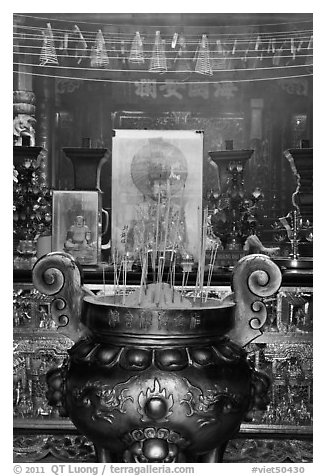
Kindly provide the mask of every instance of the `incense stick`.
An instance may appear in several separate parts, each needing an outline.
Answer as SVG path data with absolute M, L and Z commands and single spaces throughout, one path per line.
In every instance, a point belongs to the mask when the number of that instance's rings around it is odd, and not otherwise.
M 123 305 L 125 305 L 126 295 L 126 288 L 127 270 L 127 260 L 125 256 L 124 256 L 122 261 L 123 271 Z
M 200 281 L 201 271 L 201 266 L 202 246 L 202 225 L 200 209 L 201 208 L 197 207 L 197 217 L 199 229 L 199 234 L 198 232 L 199 237 L 198 244 L 198 264 L 196 278 L 195 291 L 193 299 L 195 301 L 196 298 L 198 293 L 198 289 Z
M 114 304 L 115 302 L 116 296 L 118 292 L 117 287 L 118 286 L 117 281 L 117 251 L 115 248 L 113 251 L 113 257 L 114 275 L 114 286 L 113 290 L 114 294 Z
M 105 295 L 105 269 L 103 264 L 102 269 L 103 285 L 103 295 Z
M 142 271 L 140 285 L 139 299 L 138 303 L 140 307 L 142 297 L 143 289 L 146 285 L 147 267 L 147 250 L 145 250 L 144 254 L 143 252 L 142 263 Z
M 158 251 L 159 230 L 159 228 L 160 210 L 161 192 L 160 188 L 159 186 L 158 200 L 156 218 L 156 231 L 155 242 L 154 257 L 153 264 L 154 262 L 153 271 L 153 281 L 156 281 L 157 283 L 157 278 L 155 278 L 156 268 L 156 262 Z
M 207 282 L 207 286 L 205 302 L 206 302 L 208 298 L 208 294 L 212 276 L 216 258 L 218 247 L 218 243 L 214 243 L 214 247 L 211 251 L 211 255 L 209 267 L 208 277 Z
M 201 300 L 203 297 L 203 291 L 204 275 L 205 267 L 206 247 L 207 224 L 208 214 L 208 207 L 205 207 L 204 212 L 203 224 L 202 243 L 201 247 L 202 247 L 201 265 L 200 286 L 200 294 Z
M 197 273 L 196 279 L 196 283 L 194 301 L 198 293 L 202 300 L 203 289 L 204 275 L 205 265 L 206 243 L 207 224 L 208 210 L 207 206 L 204 210 L 203 224 L 201 228 L 199 250 L 199 257 Z M 198 214 L 200 213 L 199 207 L 197 208 Z M 201 226 L 201 221 L 199 217 L 199 222 Z
M 163 255 L 160 259 L 159 283 L 158 301 L 159 303 L 161 295 L 162 289 L 163 277 L 165 265 L 166 257 L 166 251 L 169 229 L 169 221 L 170 209 L 171 201 L 170 182 L 171 181 L 167 180 L 167 205 L 165 213 L 164 228 L 164 236 L 163 251 Z

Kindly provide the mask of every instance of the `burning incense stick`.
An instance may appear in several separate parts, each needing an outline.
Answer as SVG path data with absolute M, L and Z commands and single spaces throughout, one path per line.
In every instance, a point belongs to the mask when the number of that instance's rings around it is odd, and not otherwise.
M 206 302 L 208 298 L 208 294 L 212 276 L 216 258 L 218 247 L 218 243 L 214 243 L 214 247 L 211 251 L 211 255 L 210 259 L 208 276 L 207 283 L 207 287 L 205 301 Z
M 158 200 L 156 218 L 156 229 L 155 244 L 153 260 L 153 279 L 155 282 L 156 265 L 156 261 L 158 253 L 159 233 L 159 225 L 160 215 L 161 195 L 161 191 L 159 187 Z
M 125 305 L 126 295 L 126 289 L 127 271 L 127 259 L 124 255 L 122 262 L 123 270 L 123 305 Z
M 206 242 L 207 226 L 208 208 L 206 207 L 204 211 L 203 223 L 201 227 L 201 231 L 200 235 L 201 237 L 199 247 L 199 256 L 197 273 L 194 299 L 194 301 L 198 293 L 202 299 L 203 289 L 204 276 L 205 266 Z M 200 211 L 198 206 L 199 220 L 199 224 L 201 225 L 200 215 Z
M 196 277 L 195 290 L 193 300 L 194 302 L 196 298 L 198 291 L 199 280 L 201 269 L 200 271 L 201 263 L 201 259 L 200 261 L 201 253 L 201 241 L 202 229 L 200 208 L 198 206 L 197 208 L 197 220 L 199 231 L 198 235 L 200 238 L 198 241 L 198 263 Z
M 169 229 L 169 217 L 170 213 L 171 199 L 170 182 L 171 181 L 167 180 L 167 205 L 165 213 L 164 228 L 164 236 L 163 251 L 163 255 L 160 259 L 160 263 L 158 279 L 159 284 L 158 301 L 159 302 L 160 300 L 162 288 L 163 277 L 165 265 L 166 257 L 166 251 Z
M 208 211 L 208 207 L 206 207 L 204 211 L 203 226 L 202 241 L 201 246 L 202 250 L 201 261 L 201 265 L 200 286 L 200 294 L 202 300 L 203 294 L 203 288 L 204 278 L 205 266 L 206 246 L 207 225 Z
M 145 295 L 146 293 L 146 287 L 147 267 L 147 252 L 146 248 L 144 254 L 143 252 L 142 261 L 142 270 L 140 286 L 139 299 L 138 303 L 140 307 L 143 291 L 145 288 Z
M 113 257 L 114 275 L 114 290 L 113 288 L 114 294 L 114 303 L 116 294 L 118 294 L 118 285 L 119 287 L 118 278 L 118 274 L 117 270 L 118 264 L 118 251 L 117 249 L 113 249 Z

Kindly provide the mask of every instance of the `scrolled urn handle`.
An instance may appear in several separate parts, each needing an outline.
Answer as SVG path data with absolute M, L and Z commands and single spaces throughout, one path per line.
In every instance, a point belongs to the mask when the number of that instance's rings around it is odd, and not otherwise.
M 33 283 L 40 293 L 53 296 L 53 300 L 51 304 L 51 314 L 58 327 L 59 331 L 74 341 L 76 341 L 88 334 L 88 329 L 80 322 L 84 294 L 94 294 L 82 286 L 81 279 L 81 274 L 77 264 L 73 257 L 67 253 L 61 252 L 52 252 L 40 258 L 35 264 L 33 268 Z
M 280 269 L 268 256 L 260 254 L 252 254 L 244 257 L 238 262 L 233 271 L 232 280 L 232 289 L 234 293 L 234 299 L 236 303 L 234 319 L 234 326 L 228 334 L 229 338 L 243 347 L 262 334 L 261 329 L 266 320 L 267 312 L 263 299 L 268 297 L 276 293 L 281 285 L 282 279 L 282 275 Z

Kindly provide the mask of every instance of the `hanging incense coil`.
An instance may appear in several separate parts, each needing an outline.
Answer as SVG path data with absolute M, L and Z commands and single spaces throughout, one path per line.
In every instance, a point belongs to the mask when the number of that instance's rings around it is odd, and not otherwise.
M 91 51 L 91 57 L 90 66 L 96 68 L 104 68 L 108 67 L 109 63 L 109 58 L 106 49 L 105 40 L 101 30 L 98 30 L 94 44 Z
M 165 50 L 165 46 L 164 42 L 161 38 L 160 33 L 160 31 L 156 31 L 155 40 L 151 58 L 150 63 L 149 71 L 154 72 L 158 72 L 162 73 L 167 71 L 167 64 Z
M 87 53 L 86 55 L 87 49 L 87 44 L 82 33 L 77 25 L 75 25 L 74 28 L 74 36 L 76 36 L 75 45 L 74 57 L 76 58 L 77 62 L 77 64 L 80 64 L 85 57 L 86 59 Z
M 187 79 L 192 71 L 191 61 L 189 55 L 189 53 L 187 49 L 185 37 L 181 35 L 179 38 L 178 43 L 179 48 L 174 59 L 174 64 L 173 68 L 177 73 L 179 78 Z
M 203 34 L 198 49 L 196 60 L 195 72 L 205 75 L 212 75 L 213 73 L 211 64 L 210 59 L 209 45 L 208 41 L 207 36 L 206 34 Z
M 58 61 L 55 46 L 54 38 L 50 22 L 49 24 L 48 22 L 46 30 L 42 30 L 43 39 L 43 43 L 40 56 L 40 66 L 53 65 L 59 65 Z
M 142 39 L 139 32 L 137 31 L 132 42 L 128 60 L 132 65 L 133 69 L 134 68 L 142 69 L 144 67 L 145 61 L 143 44 Z

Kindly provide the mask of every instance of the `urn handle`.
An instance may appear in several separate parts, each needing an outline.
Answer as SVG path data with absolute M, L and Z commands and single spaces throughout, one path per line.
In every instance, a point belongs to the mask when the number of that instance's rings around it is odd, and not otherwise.
M 260 254 L 252 254 L 244 257 L 237 263 L 233 271 L 231 287 L 234 293 L 235 306 L 234 325 L 228 334 L 231 340 L 242 346 L 244 346 L 262 334 L 261 328 L 266 321 L 267 315 L 267 310 L 263 299 L 268 297 L 276 293 L 281 285 L 282 279 L 282 275 L 280 269 L 268 256 Z
M 72 256 L 64 252 L 52 252 L 40 258 L 35 264 L 33 268 L 33 283 L 39 292 L 53 297 L 51 305 L 51 313 L 53 318 L 57 325 L 57 330 L 74 341 L 86 336 L 89 332 L 87 328 L 80 321 L 82 309 L 83 299 L 86 294 L 94 294 L 90 291 L 82 286 L 80 269 Z

